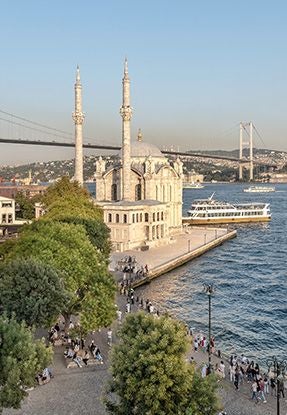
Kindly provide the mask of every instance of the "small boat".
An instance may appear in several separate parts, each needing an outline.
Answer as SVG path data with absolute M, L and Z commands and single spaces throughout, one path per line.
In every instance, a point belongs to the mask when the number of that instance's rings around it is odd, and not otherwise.
M 213 199 L 214 193 L 213 193 L 210 198 L 196 200 L 191 204 L 191 208 L 188 212 L 188 217 L 183 218 L 183 223 L 189 223 L 193 225 L 221 224 L 226 223 L 236 223 L 259 222 L 266 222 L 271 220 L 270 204 L 264 203 L 246 203 L 234 204 L 223 201 L 218 201 Z
M 251 186 L 248 188 L 243 189 L 243 192 L 252 193 L 264 193 L 275 192 L 275 187 L 271 186 Z
M 183 182 L 183 188 L 186 189 L 201 189 L 205 187 L 200 183 L 198 182 L 196 183 L 192 182 L 192 183 L 185 182 L 184 184 Z

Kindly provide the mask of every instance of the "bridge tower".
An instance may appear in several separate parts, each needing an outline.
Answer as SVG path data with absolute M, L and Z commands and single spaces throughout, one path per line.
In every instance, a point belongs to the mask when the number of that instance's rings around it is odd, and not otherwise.
M 244 160 L 243 155 L 243 146 L 246 145 L 249 147 L 249 179 L 251 182 L 254 178 L 253 169 L 253 128 L 253 124 L 252 122 L 246 123 L 240 122 L 239 146 L 239 179 L 241 179 L 242 181 L 243 175 L 243 164 Z M 243 142 L 243 131 L 244 129 L 247 133 L 248 131 L 249 138 L 247 142 Z
M 83 185 L 83 128 L 83 124 L 85 116 L 82 110 L 82 87 L 80 77 L 80 71 L 78 66 L 77 69 L 75 87 L 75 110 L 72 115 L 74 121 L 75 127 L 75 174 L 74 176 L 76 181 L 81 185 Z

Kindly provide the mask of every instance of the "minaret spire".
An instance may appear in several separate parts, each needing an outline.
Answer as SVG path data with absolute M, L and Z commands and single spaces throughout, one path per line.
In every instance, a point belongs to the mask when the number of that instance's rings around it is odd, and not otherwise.
M 83 132 L 82 128 L 83 122 L 85 117 L 82 111 L 82 87 L 80 77 L 80 70 L 78 65 L 77 67 L 75 87 L 75 110 L 72 115 L 75 125 L 75 174 L 74 176 L 76 181 L 78 181 L 80 185 L 83 185 Z
M 122 200 L 131 200 L 130 177 L 130 173 L 131 163 L 130 159 L 131 147 L 130 140 L 131 142 L 130 123 L 132 114 L 132 110 L 130 106 L 130 81 L 128 73 L 128 64 L 127 59 L 125 59 L 124 68 L 124 75 L 122 80 L 123 88 L 123 95 L 122 106 L 120 112 L 122 119 Z

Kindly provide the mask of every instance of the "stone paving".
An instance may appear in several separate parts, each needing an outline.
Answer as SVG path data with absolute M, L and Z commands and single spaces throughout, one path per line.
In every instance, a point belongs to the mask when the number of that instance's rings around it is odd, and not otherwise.
M 93 338 L 99 346 L 104 358 L 104 364 L 85 367 L 67 369 L 63 355 L 64 347 L 56 347 L 52 369 L 54 377 L 47 385 L 38 386 L 30 392 L 28 398 L 24 401 L 20 410 L 4 410 L 2 415 L 107 415 L 104 405 L 103 400 L 107 383 L 110 377 L 108 360 L 109 348 L 107 344 L 107 328 L 100 332 L 96 332 L 87 339 L 86 344 L 87 346 Z M 276 414 L 276 399 L 270 396 L 267 397 L 267 404 L 260 403 L 256 404 L 251 401 L 250 383 L 245 382 L 238 392 L 226 377 L 225 381 L 221 379 L 219 392 L 227 415 L 271 415 Z M 170 259 L 171 252 L 168 247 L 163 247 L 145 252 L 137 252 L 138 262 L 148 263 L 150 268 L 154 267 L 165 258 Z M 214 229 L 206 230 L 206 238 L 202 229 L 192 229 L 192 235 L 193 246 L 198 247 L 204 243 L 203 237 L 208 242 L 218 236 L 225 234 L 226 229 L 217 229 L 217 235 Z M 191 351 L 189 355 L 193 355 L 198 365 L 207 361 L 207 355 L 200 352 L 195 353 Z M 124 316 L 126 300 L 124 296 L 117 295 L 117 303 Z M 188 242 L 191 234 L 186 234 L 181 238 L 181 252 L 188 248 Z M 287 398 L 281 400 L 281 415 L 287 415 Z M 114 335 L 119 324 L 115 321 L 112 327 Z M 213 364 L 218 363 L 218 357 L 212 356 Z M 132 306 L 132 312 L 137 310 L 137 304 Z M 119 254 L 119 259 L 124 255 Z M 180 255 L 178 248 L 176 252 Z M 114 261 L 118 260 L 115 256 Z
M 225 368 L 226 378 L 220 381 L 219 393 L 221 397 L 224 408 L 228 415 L 276 415 L 276 398 L 270 395 L 266 395 L 267 403 L 260 402 L 257 404 L 253 401 L 251 401 L 251 383 L 247 383 L 245 378 L 243 384 L 239 385 L 239 389 L 237 392 L 234 386 L 229 380 L 228 371 L 228 362 L 225 361 Z M 192 351 L 189 355 L 194 357 L 194 360 L 199 367 L 203 362 L 207 363 L 208 359 L 208 354 L 200 351 L 196 352 Z M 287 415 L 287 399 L 286 390 L 285 397 L 280 399 L 281 415 Z M 225 359 L 220 359 L 215 356 L 212 356 L 212 365 L 214 366 L 222 360 Z
M 103 401 L 106 385 L 110 377 L 108 366 L 108 358 L 109 348 L 107 345 L 107 330 L 106 329 L 92 335 L 86 340 L 88 345 L 92 337 L 100 348 L 104 358 L 104 364 L 100 365 L 67 369 L 63 355 L 64 347 L 59 347 L 55 348 L 54 363 L 52 367 L 54 377 L 48 384 L 37 387 L 29 393 L 28 397 L 24 402 L 20 410 L 5 410 L 2 415 L 107 415 L 104 406 Z M 271 415 L 276 414 L 276 398 L 269 396 L 267 398 L 267 404 L 260 403 L 256 404 L 251 401 L 250 385 L 245 380 L 243 385 L 238 392 L 229 381 L 227 376 L 225 380 L 220 381 L 219 393 L 227 415 Z M 207 354 L 199 351 L 195 353 L 191 350 L 188 357 L 193 356 L 198 366 L 207 361 Z M 281 415 L 287 415 L 287 403 L 286 399 L 281 399 Z M 125 303 L 125 297 L 118 296 L 118 303 L 119 307 L 124 313 Z M 212 360 L 213 366 L 220 361 L 216 356 L 212 356 Z M 114 334 L 118 325 L 117 321 L 112 326 Z M 137 305 L 132 305 L 132 311 L 137 311 Z
M 173 239 L 169 245 L 162 246 L 153 248 L 149 250 L 145 251 L 134 250 L 126 251 L 123 253 L 117 252 L 112 254 L 111 269 L 115 270 L 118 262 L 123 258 L 129 256 L 136 257 L 137 263 L 143 266 L 148 265 L 150 271 L 171 260 L 177 257 L 179 257 L 200 247 L 226 234 L 228 229 L 224 228 L 215 228 L 189 227 L 184 234 L 179 234 L 173 237 Z

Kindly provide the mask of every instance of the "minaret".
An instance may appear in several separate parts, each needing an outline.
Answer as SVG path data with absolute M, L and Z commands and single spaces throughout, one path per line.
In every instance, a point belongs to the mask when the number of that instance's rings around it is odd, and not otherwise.
M 72 115 L 75 125 L 75 174 L 74 176 L 76 181 L 81 185 L 83 185 L 83 132 L 82 128 L 83 122 L 85 117 L 82 111 L 82 87 L 80 77 L 80 71 L 78 66 L 77 70 L 75 86 L 75 110 Z
M 123 96 L 122 107 L 120 108 L 120 112 L 122 119 L 122 200 L 131 200 L 130 177 L 130 169 L 131 163 L 130 159 L 131 147 L 131 141 L 130 122 L 132 114 L 132 110 L 130 106 L 130 82 L 128 74 L 128 64 L 127 59 L 125 59 L 124 70 L 124 76 L 122 81 L 123 87 Z

